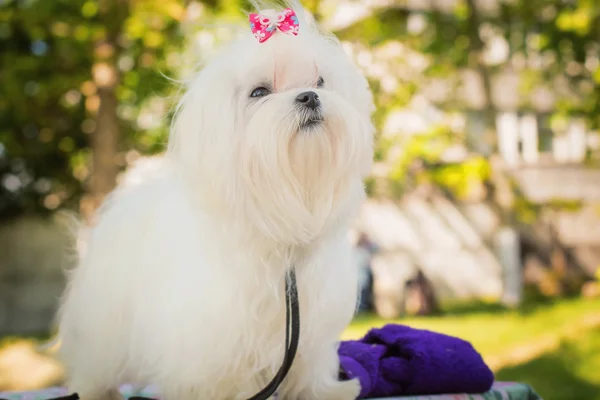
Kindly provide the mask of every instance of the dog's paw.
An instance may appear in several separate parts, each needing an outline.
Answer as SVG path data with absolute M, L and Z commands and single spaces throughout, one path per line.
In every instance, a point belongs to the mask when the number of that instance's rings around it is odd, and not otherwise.
M 348 381 L 340 382 L 338 389 L 336 389 L 339 396 L 334 396 L 333 398 L 341 399 L 356 400 L 360 393 L 361 388 L 358 379 L 354 379 Z
M 316 395 L 315 398 L 310 400 L 356 400 L 360 393 L 360 382 L 356 379 L 346 381 L 335 381 L 324 387 L 323 386 L 319 389 L 312 389 Z

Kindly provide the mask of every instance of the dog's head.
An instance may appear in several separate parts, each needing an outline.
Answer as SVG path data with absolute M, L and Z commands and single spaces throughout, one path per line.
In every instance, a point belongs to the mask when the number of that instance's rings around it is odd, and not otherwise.
M 267 40 L 259 44 L 260 32 L 240 39 L 225 49 L 203 69 L 191 84 L 181 103 L 170 141 L 170 155 L 196 183 L 206 204 L 229 213 L 236 213 L 263 234 L 278 241 L 292 243 L 306 243 L 321 233 L 329 221 L 339 218 L 346 208 L 354 206 L 362 196 L 362 180 L 371 167 L 373 130 L 370 117 L 374 107 L 367 81 L 334 38 L 319 33 L 314 25 L 306 20 L 303 10 L 296 8 L 295 23 L 300 24 L 297 34 L 281 32 L 273 25 L 274 34 Z M 281 10 L 260 11 L 260 17 L 273 21 L 282 18 Z

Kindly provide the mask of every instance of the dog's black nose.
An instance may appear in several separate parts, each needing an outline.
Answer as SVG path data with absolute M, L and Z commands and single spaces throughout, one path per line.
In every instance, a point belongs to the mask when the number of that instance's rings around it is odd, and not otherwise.
M 319 97 L 314 91 L 308 91 L 300 94 L 296 97 L 296 101 L 297 103 L 309 108 L 313 110 L 320 106 L 320 102 Z

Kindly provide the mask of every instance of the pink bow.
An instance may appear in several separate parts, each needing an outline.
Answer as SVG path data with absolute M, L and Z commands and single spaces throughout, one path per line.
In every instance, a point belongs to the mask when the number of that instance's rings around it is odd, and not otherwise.
M 299 25 L 298 17 L 292 9 L 287 8 L 274 18 L 265 16 L 260 14 L 253 13 L 249 15 L 250 26 L 253 33 L 260 43 L 262 43 L 270 38 L 274 33 L 277 30 L 287 34 L 298 35 Z

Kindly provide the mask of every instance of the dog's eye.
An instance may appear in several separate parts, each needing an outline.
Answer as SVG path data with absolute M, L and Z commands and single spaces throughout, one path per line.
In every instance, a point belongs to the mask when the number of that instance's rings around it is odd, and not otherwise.
M 270 94 L 270 92 L 267 88 L 263 87 L 257 87 L 251 92 L 250 97 L 254 98 L 257 97 L 262 97 L 266 96 Z
M 321 77 L 319 77 L 317 83 L 317 87 L 320 88 L 324 86 L 324 79 Z

